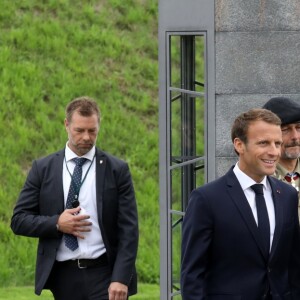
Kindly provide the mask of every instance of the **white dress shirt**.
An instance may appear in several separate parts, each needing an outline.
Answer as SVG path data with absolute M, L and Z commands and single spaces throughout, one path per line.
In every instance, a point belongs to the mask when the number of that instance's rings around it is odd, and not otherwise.
M 253 214 L 256 224 L 258 224 L 257 217 L 257 211 L 255 199 L 255 192 L 251 188 L 252 184 L 258 184 L 251 178 L 242 171 L 241 171 L 237 162 L 233 170 L 240 184 L 249 204 Z M 271 249 L 274 233 L 276 221 L 275 223 L 275 212 L 273 200 L 272 195 L 272 190 L 270 184 L 265 176 L 263 180 L 259 184 L 263 184 L 263 188 L 264 196 L 266 203 L 269 218 L 270 228 L 270 249 Z
M 74 251 L 72 251 L 65 246 L 65 242 L 63 237 L 58 250 L 56 259 L 59 261 L 63 261 L 73 259 L 94 259 L 106 252 L 99 226 L 96 199 L 96 166 L 95 150 L 96 152 L 95 145 L 88 153 L 82 156 L 88 159 L 82 167 L 82 181 L 86 174 L 86 177 L 80 189 L 79 200 L 81 209 L 80 214 L 86 214 L 90 216 L 88 221 L 92 222 L 91 231 L 82 233 L 85 237 L 85 239 L 78 238 L 78 243 L 79 247 Z M 66 205 L 71 179 L 70 173 L 72 174 L 75 167 L 75 162 L 71 159 L 78 157 L 68 146 L 67 143 L 65 150 L 65 159 L 63 163 L 63 178 L 64 204 Z

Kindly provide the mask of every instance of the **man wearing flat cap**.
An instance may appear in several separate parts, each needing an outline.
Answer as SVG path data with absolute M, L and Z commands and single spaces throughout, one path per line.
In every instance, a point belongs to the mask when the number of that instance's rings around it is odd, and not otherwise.
M 300 103 L 297 102 L 288 98 L 280 97 L 271 98 L 271 99 L 262 107 L 269 110 L 278 115 L 281 120 L 282 124 L 281 123 L 282 138 L 283 142 L 281 148 L 281 156 L 275 172 L 274 176 L 280 180 L 285 182 L 295 187 L 298 192 L 298 198 L 300 195 L 299 191 L 300 189 L 300 165 L 299 161 L 300 151 Z M 300 217 L 300 207 L 298 207 L 299 213 Z

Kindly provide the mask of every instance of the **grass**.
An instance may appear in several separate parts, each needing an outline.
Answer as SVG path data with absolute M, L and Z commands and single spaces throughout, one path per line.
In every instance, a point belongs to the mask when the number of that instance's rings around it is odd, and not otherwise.
M 16 300 L 14 299 L 23 300 L 32 300 L 36 299 L 45 300 L 53 300 L 52 293 L 48 290 L 44 290 L 40 296 L 34 295 L 34 287 L 11 287 L 7 288 L 0 288 L 0 300 Z M 137 295 L 130 297 L 131 300 L 159 300 L 159 285 L 142 284 L 138 287 L 139 291 Z
M 98 101 L 102 114 L 102 121 L 97 146 L 127 161 L 131 170 L 135 188 L 139 215 L 140 240 L 137 264 L 138 274 L 141 282 L 158 284 L 159 278 L 158 136 L 158 97 L 157 26 L 157 0 L 92 0 L 86 1 L 72 0 L 17 0 L 13 1 L 3 0 L 0 4 L 0 73 L 1 87 L 0 91 L 1 107 L 0 113 L 2 138 L 3 142 L 0 148 L 1 169 L 0 204 L 0 287 L 33 285 L 36 254 L 36 244 L 38 240 L 14 236 L 9 228 L 12 211 L 32 162 L 36 158 L 44 156 L 64 147 L 67 138 L 63 125 L 65 105 L 73 98 L 84 95 L 91 96 Z

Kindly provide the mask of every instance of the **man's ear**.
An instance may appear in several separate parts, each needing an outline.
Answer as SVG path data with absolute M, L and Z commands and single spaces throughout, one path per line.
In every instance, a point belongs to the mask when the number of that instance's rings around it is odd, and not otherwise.
M 241 139 L 237 138 L 235 138 L 233 142 L 235 150 L 239 153 L 239 155 L 244 153 L 245 144 L 244 143 Z
M 68 129 L 69 123 L 67 119 L 65 119 L 64 122 L 65 128 L 68 133 Z

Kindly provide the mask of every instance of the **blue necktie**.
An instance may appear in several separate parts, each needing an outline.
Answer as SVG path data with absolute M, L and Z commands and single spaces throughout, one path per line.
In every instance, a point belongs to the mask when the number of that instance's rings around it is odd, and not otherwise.
M 74 201 L 78 201 L 78 194 L 80 189 L 82 173 L 82 165 L 86 162 L 87 158 L 74 158 L 73 160 L 76 164 L 73 173 L 69 190 L 66 204 L 66 208 L 68 209 L 73 208 L 72 204 Z M 64 234 L 65 243 L 66 247 L 73 251 L 77 249 L 78 248 L 78 244 L 77 237 L 74 236 L 70 234 Z M 77 196 L 77 198 L 74 197 Z
M 259 231 L 264 245 L 264 249 L 266 254 L 269 255 L 270 243 L 270 229 L 269 218 L 265 200 L 263 190 L 263 185 L 261 184 L 255 184 L 251 186 L 252 189 L 255 193 L 255 198 L 257 210 L 258 228 Z

